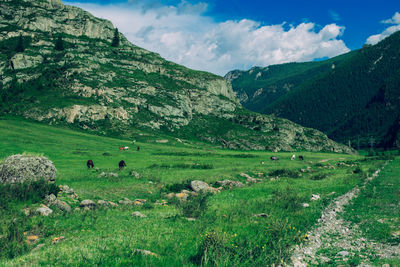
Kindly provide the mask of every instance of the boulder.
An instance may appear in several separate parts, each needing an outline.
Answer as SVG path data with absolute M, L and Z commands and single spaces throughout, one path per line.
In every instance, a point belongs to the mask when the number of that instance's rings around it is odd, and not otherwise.
M 23 182 L 27 180 L 45 179 L 49 181 L 55 181 L 57 171 L 53 163 L 45 157 L 41 156 L 30 156 L 18 154 L 17 155 L 13 155 L 4 160 L 3 164 L 0 167 L 0 183 L 14 183 Z
M 55 206 L 62 211 L 67 212 L 71 212 L 72 209 L 71 208 L 66 202 L 56 199 L 58 200 L 54 201 L 53 205 Z
M 53 214 L 53 210 L 52 210 L 49 208 L 44 206 L 42 207 L 41 207 L 37 209 L 36 208 L 36 213 L 37 213 L 43 216 L 47 216 L 51 214 L 52 212 Z
M 49 205 L 50 205 L 56 201 L 57 199 L 57 197 L 53 194 L 49 194 L 51 195 L 47 195 L 45 198 L 45 202 Z
M 159 255 L 150 251 L 141 249 L 135 249 L 134 252 L 135 253 L 141 254 L 147 256 L 161 257 Z
M 119 204 L 124 205 L 133 205 L 133 201 L 129 200 L 131 199 L 125 198 L 122 200 L 118 201 Z
M 136 211 L 132 213 L 131 216 L 139 217 L 142 218 L 146 218 L 147 216 L 138 211 Z
M 239 181 L 226 180 L 228 179 L 222 181 L 218 181 L 218 182 L 222 187 L 232 189 L 230 188 L 237 187 L 241 187 L 245 186 Z
M 320 199 L 320 195 L 314 194 L 313 193 L 311 200 L 319 200 Z
M 85 208 L 93 209 L 96 208 L 96 203 L 94 201 L 86 199 L 86 200 L 81 201 L 80 206 L 80 207 Z
M 206 191 L 208 190 L 210 186 L 205 182 L 197 180 L 194 180 L 193 182 L 192 180 L 190 185 L 193 191 L 198 192 L 202 191 Z

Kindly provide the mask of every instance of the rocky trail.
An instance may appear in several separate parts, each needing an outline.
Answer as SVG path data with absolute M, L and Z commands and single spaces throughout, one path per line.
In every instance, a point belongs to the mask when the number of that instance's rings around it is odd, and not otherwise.
M 330 205 L 323 211 L 318 223 L 314 229 L 307 233 L 308 237 L 308 241 L 295 247 L 291 259 L 293 266 L 299 267 L 345 261 L 351 257 L 357 255 L 363 262 L 362 266 L 369 266 L 368 261 L 371 256 L 378 256 L 382 258 L 400 257 L 400 246 L 391 246 L 386 244 L 374 242 L 363 237 L 356 224 L 352 226 L 350 222 L 343 220 L 341 213 L 348 204 L 359 195 L 361 189 L 365 188 L 366 184 L 376 178 L 388 163 L 387 162 L 371 176 L 369 176 L 361 187 L 356 187 L 345 194 L 334 199 Z M 324 255 L 324 251 L 330 251 L 340 251 L 332 255 L 333 254 Z

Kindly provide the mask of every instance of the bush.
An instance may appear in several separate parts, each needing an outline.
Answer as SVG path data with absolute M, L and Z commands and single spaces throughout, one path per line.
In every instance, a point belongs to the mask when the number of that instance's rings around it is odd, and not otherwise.
M 168 192 L 172 192 L 177 193 L 182 191 L 183 190 L 190 190 L 191 188 L 190 186 L 191 180 L 187 180 L 180 183 L 175 183 L 170 185 L 166 185 L 166 189 Z
M 192 218 L 197 218 L 201 216 L 206 210 L 208 206 L 208 199 L 211 194 L 212 193 L 203 193 L 193 196 L 189 196 L 189 198 L 185 201 L 177 201 L 176 206 L 180 211 L 182 215 L 182 216 Z
M 325 173 L 319 173 L 321 174 L 317 174 L 309 178 L 312 180 L 322 180 L 326 178 L 327 176 L 327 174 Z

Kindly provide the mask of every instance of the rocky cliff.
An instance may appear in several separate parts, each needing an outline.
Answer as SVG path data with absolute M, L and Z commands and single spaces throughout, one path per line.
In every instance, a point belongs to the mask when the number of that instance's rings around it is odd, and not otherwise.
M 97 18 L 82 9 L 62 4 L 59 0 L 3 0 L 0 9 L 0 59 L 1 93 L 2 103 L 0 107 L 2 113 L 14 114 L 40 121 L 69 124 L 86 129 L 106 133 L 111 130 L 115 133 L 128 136 L 133 128 L 188 138 L 194 138 L 204 140 L 231 148 L 285 150 L 304 149 L 317 151 L 321 150 L 343 152 L 351 152 L 351 150 L 330 140 L 321 133 L 272 116 L 260 115 L 244 110 L 239 103 L 229 83 L 221 77 L 209 73 L 191 70 L 161 58 L 158 54 L 147 51 L 130 43 L 122 34 L 118 34 L 119 46 L 115 47 L 110 45 L 116 31 L 111 22 Z M 62 46 L 57 48 L 55 44 L 61 41 Z

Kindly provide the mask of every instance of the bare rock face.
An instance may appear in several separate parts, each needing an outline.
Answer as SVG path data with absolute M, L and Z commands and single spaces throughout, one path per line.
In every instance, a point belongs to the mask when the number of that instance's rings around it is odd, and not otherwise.
M 38 156 L 30 156 L 18 154 L 8 157 L 0 166 L 0 183 L 16 183 L 23 182 L 27 180 L 31 180 L 44 179 L 50 181 L 55 181 L 57 171 L 52 161 L 48 160 L 46 157 Z

